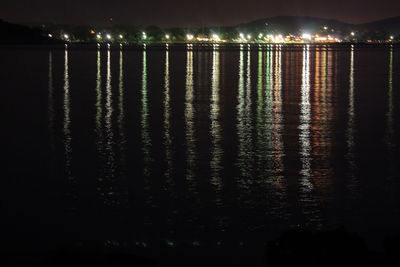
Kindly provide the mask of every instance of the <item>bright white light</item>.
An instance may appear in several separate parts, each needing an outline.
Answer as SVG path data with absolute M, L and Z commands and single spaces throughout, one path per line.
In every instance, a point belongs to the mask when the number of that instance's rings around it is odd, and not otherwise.
M 96 35 L 97 38 L 101 38 L 101 35 L 99 34 Z
M 260 40 L 263 36 L 263 34 L 261 33 L 259 33 L 258 37 Z
M 64 34 L 64 38 L 67 39 L 69 39 L 69 36 L 66 34 Z
M 247 35 L 247 39 L 250 40 L 251 39 L 251 35 Z
M 355 36 L 355 32 L 351 32 L 351 35 L 354 36 Z
M 48 34 L 48 37 L 52 38 L 53 37 L 52 34 Z
M 243 39 L 244 39 L 244 34 L 242 33 L 240 33 L 240 38 Z
M 305 33 L 302 35 L 302 39 L 305 40 L 311 40 L 311 35 L 307 33 Z
M 328 27 L 326 26 L 324 26 L 324 30 L 328 30 Z
M 213 39 L 216 41 L 220 41 L 220 37 L 216 34 L 213 34 Z
M 122 39 L 123 37 L 123 35 L 119 35 L 119 38 Z
M 282 34 L 278 34 L 280 35 L 271 36 L 273 37 L 271 38 L 274 43 L 283 43 L 284 41 Z
M 187 40 L 191 41 L 192 39 L 193 41 L 194 36 L 191 34 L 187 34 L 186 38 L 187 36 Z
M 394 36 L 390 36 L 390 39 L 393 40 L 394 38 Z
M 170 37 L 167 33 L 165 36 L 166 39 L 170 39 Z
M 111 35 L 109 34 L 106 35 L 107 39 L 111 39 Z

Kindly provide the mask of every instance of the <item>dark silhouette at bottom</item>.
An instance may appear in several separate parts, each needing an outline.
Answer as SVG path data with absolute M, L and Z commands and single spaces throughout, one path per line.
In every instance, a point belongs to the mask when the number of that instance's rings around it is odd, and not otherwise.
M 344 267 L 369 266 L 390 267 L 400 266 L 400 235 L 390 237 L 385 239 L 383 246 L 384 250 L 379 252 L 370 250 L 361 236 L 355 233 L 351 233 L 343 228 L 333 230 L 317 232 L 302 230 L 295 230 L 282 233 L 276 240 L 269 241 L 263 245 L 250 242 L 248 247 L 237 248 L 228 246 L 224 248 L 199 247 L 195 248 L 179 247 L 166 249 L 160 254 L 150 252 L 153 250 L 144 250 L 146 255 L 154 255 L 149 257 L 138 256 L 131 254 L 97 250 L 73 249 L 56 249 L 52 251 L 44 252 L 21 251 L 5 252 L 0 253 L 0 266 L 36 267 L 74 267 L 93 266 L 100 267 L 104 266 L 111 267 L 134 266 L 146 267 L 159 266 L 219 266 L 290 267 L 306 266 L 311 267 L 334 267 Z M 266 252 L 264 256 L 262 251 Z
M 268 267 L 278 267 L 307 266 L 311 267 L 322 266 L 326 267 L 335 266 L 345 267 L 349 266 L 400 266 L 400 236 L 390 238 L 386 240 L 384 245 L 385 249 L 384 252 L 377 252 L 369 250 L 363 238 L 354 233 L 350 233 L 343 228 L 322 232 L 300 231 L 291 231 L 283 233 L 277 240 L 268 242 L 266 259 Z

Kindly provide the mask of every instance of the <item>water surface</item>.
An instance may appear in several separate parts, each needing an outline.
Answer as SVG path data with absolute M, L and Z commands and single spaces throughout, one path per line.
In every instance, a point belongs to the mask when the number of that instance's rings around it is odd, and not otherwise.
M 284 46 L 280 45 L 245 45 L 235 47 L 215 46 L 200 49 L 196 46 L 136 49 L 122 47 L 100 48 L 71 46 L 67 47 L 0 47 L 1 114 L 3 118 L 1 136 L 4 159 L 2 205 L 3 214 L 4 248 L 46 249 L 56 247 L 103 248 L 159 257 L 164 251 L 204 249 L 205 253 L 227 249 L 237 251 L 237 257 L 251 255 L 256 263 L 262 256 L 263 243 L 290 229 L 325 230 L 343 225 L 367 238 L 372 245 L 379 243 L 385 235 L 397 233 L 400 222 L 399 121 L 400 55 L 398 46 L 341 45 L 337 46 L 315 45 Z

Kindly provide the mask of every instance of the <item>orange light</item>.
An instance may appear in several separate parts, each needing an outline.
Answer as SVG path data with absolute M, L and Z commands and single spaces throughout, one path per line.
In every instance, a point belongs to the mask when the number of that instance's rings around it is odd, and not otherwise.
M 92 28 L 90 31 L 90 32 L 92 35 L 96 33 L 95 32 Z

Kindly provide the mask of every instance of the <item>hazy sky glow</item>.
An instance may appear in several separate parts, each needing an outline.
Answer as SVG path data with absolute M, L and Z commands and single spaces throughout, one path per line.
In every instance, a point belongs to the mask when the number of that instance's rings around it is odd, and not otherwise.
M 332 1 L 310 0 L 281 0 L 277 1 L 255 0 L 236 1 L 218 0 L 155 0 L 151 1 L 123 0 L 104 1 L 98 0 L 71 0 L 67 1 L 47 0 L 1 0 L 0 18 L 9 21 L 18 23 L 35 22 L 45 22 L 75 24 L 97 24 L 106 23 L 108 17 L 113 17 L 114 23 L 118 24 L 139 25 L 180 26 L 186 26 L 233 25 L 258 19 L 282 15 L 288 15 L 311 16 L 336 19 L 351 23 L 362 23 L 395 16 L 400 16 L 400 0 L 340 0 Z

